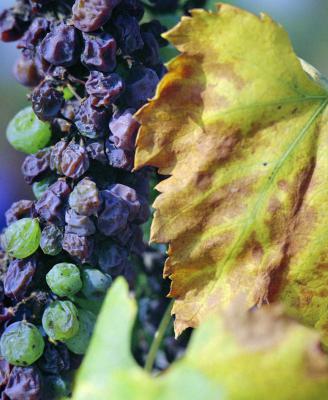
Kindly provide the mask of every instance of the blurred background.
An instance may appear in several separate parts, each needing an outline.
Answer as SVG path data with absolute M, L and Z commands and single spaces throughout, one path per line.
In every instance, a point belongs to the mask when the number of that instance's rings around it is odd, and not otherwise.
M 297 54 L 328 76 L 328 0 L 232 0 L 225 2 L 245 8 L 256 13 L 263 11 L 271 15 L 274 19 L 282 24 L 289 33 Z M 14 43 L 0 43 L 0 231 L 4 224 L 4 212 L 10 207 L 11 203 L 20 199 L 32 198 L 31 190 L 24 182 L 20 172 L 23 155 L 10 148 L 6 141 L 5 135 L 6 125 L 14 114 L 27 104 L 26 95 L 28 91 L 16 83 L 11 73 L 11 68 L 18 54 Z M 0 0 L 0 12 L 13 4 L 15 0 Z M 217 2 L 209 0 L 209 4 Z

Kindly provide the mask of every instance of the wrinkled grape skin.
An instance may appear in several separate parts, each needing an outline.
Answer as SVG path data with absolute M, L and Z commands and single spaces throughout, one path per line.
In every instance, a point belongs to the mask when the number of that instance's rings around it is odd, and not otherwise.
M 53 224 L 48 224 L 42 231 L 41 235 L 40 246 L 43 252 L 48 255 L 54 256 L 58 255 L 61 251 L 62 249 L 63 233 L 61 229 L 55 225 Z
M 144 44 L 142 39 L 139 25 L 138 20 L 134 17 L 129 15 L 123 14 L 119 14 L 112 22 L 114 29 L 115 36 L 117 39 L 118 45 L 121 50 L 124 54 L 131 54 L 137 50 L 141 49 Z
M 109 140 L 118 148 L 129 151 L 133 151 L 135 148 L 135 141 L 138 130 L 140 125 L 133 117 L 135 113 L 135 109 L 127 109 L 123 112 L 115 112 L 109 124 L 109 126 L 111 133 Z
M 37 118 L 32 109 L 32 107 L 26 107 L 17 114 L 15 116 L 8 125 L 6 133 L 9 143 L 17 150 L 29 154 L 35 153 L 46 146 L 50 140 L 51 136 L 51 130 L 48 124 L 41 121 Z
M 78 309 L 79 319 L 79 330 L 77 334 L 73 337 L 65 342 L 69 350 L 76 354 L 80 354 L 81 355 L 85 354 L 89 344 L 93 331 L 96 320 L 96 316 L 88 310 Z
M 62 154 L 60 166 L 62 173 L 69 178 L 76 179 L 82 176 L 89 168 L 89 159 L 85 148 L 79 145 L 74 143 L 70 143 L 65 149 Z
M 29 54 L 23 52 L 17 60 L 14 65 L 13 72 L 15 78 L 18 82 L 24 86 L 29 87 L 34 87 L 38 85 L 42 79 L 42 75 L 40 73 L 37 65 L 34 58 Z
M 97 300 L 102 299 L 105 295 L 112 282 L 112 279 L 110 275 L 104 273 L 97 269 L 91 268 L 84 268 L 82 271 L 82 280 L 83 284 L 82 291 L 85 297 L 91 300 Z
M 45 331 L 50 338 L 54 340 L 64 341 L 76 335 L 79 329 L 78 312 L 76 308 L 72 302 L 68 301 L 53 301 L 46 309 L 43 315 L 42 320 L 42 325 Z
M 44 351 L 41 357 L 38 361 L 38 365 L 41 370 L 48 373 L 53 374 L 58 374 L 64 371 L 68 371 L 70 368 L 70 360 L 69 353 L 65 345 L 58 343 L 55 345 L 49 342 L 46 342 Z
M 128 222 L 129 212 L 128 205 L 122 200 L 109 191 L 107 190 L 101 192 L 101 196 L 103 201 L 103 205 L 98 217 L 98 228 L 101 233 L 107 236 L 112 236 L 120 231 L 125 228 Z
M 101 204 L 101 200 L 97 186 L 90 178 L 85 178 L 76 185 L 69 198 L 69 204 L 72 209 L 77 213 L 81 215 L 89 216 L 97 214 Z
M 112 72 L 116 67 L 116 54 L 117 48 L 115 39 L 110 34 L 106 33 L 100 33 L 102 34 L 95 35 L 83 34 L 85 45 L 81 58 L 82 63 L 91 70 L 97 70 L 105 73 Z
M 61 297 L 70 296 L 75 294 L 82 289 L 82 282 L 79 269 L 75 264 L 65 263 L 60 263 L 55 265 L 54 265 L 52 269 L 47 273 L 46 277 L 46 281 L 52 292 L 56 294 Z
M 123 272 L 128 262 L 128 253 L 126 248 L 122 247 L 111 242 L 105 242 L 100 245 L 100 247 L 97 252 L 98 256 L 98 264 L 101 271 L 107 274 L 115 276 Z
M 120 2 L 120 0 L 76 0 L 74 5 L 72 9 L 73 15 L 73 22 L 76 28 L 84 32 L 90 32 L 95 31 L 105 24 L 109 19 L 113 10 Z
M 128 206 L 129 210 L 129 220 L 132 221 L 136 218 L 139 212 L 140 208 L 140 203 L 136 192 L 134 189 L 122 184 L 113 184 L 108 187 L 108 191 L 122 201 Z
M 9 42 L 14 41 L 18 39 L 23 35 L 24 31 L 24 25 L 10 9 L 9 10 L 5 10 L 0 13 L 0 40 L 5 42 Z
M 30 365 L 40 358 L 44 349 L 44 341 L 41 334 L 37 328 L 37 327 L 32 324 L 25 321 L 19 321 L 8 326 L 2 335 L 0 343 L 1 353 L 3 356 L 10 364 L 18 366 L 25 366 Z
M 96 228 L 94 223 L 90 217 L 85 216 L 77 214 L 75 211 L 70 209 L 66 211 L 65 218 L 66 225 L 65 228 L 65 233 L 71 234 L 75 234 L 79 236 L 88 236 L 92 235 L 96 233 Z
M 75 117 L 74 123 L 81 134 L 82 135 L 92 139 L 93 138 L 101 137 L 105 134 L 109 119 L 110 114 L 107 108 L 101 107 L 94 107 L 92 104 L 92 100 L 93 99 L 89 98 L 82 103 Z
M 47 121 L 51 120 L 58 115 L 64 102 L 63 94 L 56 90 L 54 82 L 48 80 L 44 80 L 36 87 L 32 93 L 32 98 L 31 96 L 33 110 L 39 119 L 43 121 Z
M 5 217 L 7 226 L 18 220 L 22 218 L 29 217 L 33 217 L 35 213 L 34 206 L 34 202 L 30 200 L 21 200 L 17 202 L 14 202 L 11 206 L 5 213 Z
M 90 75 L 86 83 L 85 87 L 87 92 L 90 96 L 91 104 L 95 107 L 107 107 L 114 103 L 122 93 L 125 87 L 124 83 L 121 77 L 116 73 L 106 75 L 101 72 L 97 71 L 91 71 Z
M 83 237 L 76 234 L 65 233 L 64 236 L 63 245 L 63 249 L 74 258 L 78 260 L 80 263 L 84 263 L 90 261 L 94 248 L 94 242 L 93 238 L 89 236 L 87 237 Z
M 42 400 L 42 379 L 38 370 L 36 366 L 24 367 L 17 367 L 17 366 L 12 369 L 9 380 L 3 393 L 4 399 L 17 400 Z
M 36 271 L 37 265 L 36 260 L 32 258 L 27 260 L 14 260 L 10 263 L 4 279 L 4 292 L 6 296 L 15 300 L 21 300 L 24 296 L 29 288 L 31 284 Z
M 32 22 L 28 29 L 18 43 L 17 46 L 19 48 L 34 50 L 35 46 L 45 37 L 49 30 L 49 22 L 46 18 L 40 17 L 36 17 Z
M 118 148 L 112 144 L 108 139 L 105 144 L 105 149 L 108 161 L 108 164 L 114 168 L 122 169 L 127 171 L 131 171 L 133 167 L 134 155 L 134 153 L 130 151 Z
M 46 149 L 40 150 L 34 154 L 27 156 L 24 161 L 22 165 L 21 169 L 24 179 L 27 184 L 31 184 L 38 180 L 45 174 L 49 172 L 50 162 L 50 153 L 49 149 L 45 148 Z
M 39 224 L 36 219 L 26 218 L 17 221 L 10 225 L 6 230 L 4 234 L 4 239 L 3 239 L 6 251 L 12 256 L 14 257 L 23 259 L 31 255 L 36 251 L 39 246 L 41 236 L 41 232 Z
M 80 45 L 80 38 L 77 30 L 72 26 L 67 25 L 63 23 L 59 23 L 49 32 L 43 40 L 40 48 L 41 54 L 46 61 L 53 65 L 58 66 L 64 66 L 66 67 L 74 65 L 79 59 Z
M 55 177 L 51 176 L 52 177 L 47 177 L 39 181 L 35 182 L 32 186 L 33 193 L 36 199 L 39 200 L 52 183 L 54 183 L 55 179 Z

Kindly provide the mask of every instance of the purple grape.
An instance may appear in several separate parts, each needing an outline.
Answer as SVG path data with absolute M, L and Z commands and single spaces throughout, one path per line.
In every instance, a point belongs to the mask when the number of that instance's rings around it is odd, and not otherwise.
M 70 356 L 67 348 L 64 344 L 58 343 L 55 345 L 49 342 L 46 342 L 44 352 L 42 356 L 38 361 L 38 365 L 40 369 L 44 372 L 51 374 L 57 374 L 64 371 L 68 371 L 70 368 Z
M 24 367 L 19 367 L 15 366 L 12 370 L 7 384 L 3 393 L 4 399 L 15 400 L 42 400 L 42 383 L 40 374 L 36 366 Z
M 65 218 L 66 225 L 65 229 L 65 233 L 71 234 L 75 234 L 79 236 L 89 236 L 95 234 L 96 230 L 95 226 L 91 218 L 89 217 L 77 214 L 76 212 L 72 210 L 68 210 L 66 213 Z
M 109 126 L 111 133 L 109 140 L 118 148 L 125 150 L 132 151 L 135 149 L 135 141 L 138 130 L 140 125 L 133 117 L 135 110 L 133 109 L 127 109 L 123 112 L 115 112 L 109 124 Z
M 6 211 L 5 215 L 6 221 L 7 226 L 16 221 L 22 218 L 33 218 L 35 215 L 34 202 L 30 200 L 21 200 L 13 203 L 10 208 Z
M 48 255 L 55 256 L 59 254 L 61 252 L 62 248 L 63 234 L 61 229 L 55 225 L 53 224 L 50 224 L 46 225 L 41 234 L 40 247 L 44 253 Z
M 107 236 L 112 236 L 125 229 L 128 223 L 129 211 L 128 205 L 121 199 L 114 194 L 107 190 L 101 191 L 101 196 L 103 201 L 103 205 L 101 210 L 98 216 L 98 228 L 101 233 Z
M 33 278 L 36 271 L 36 263 L 34 259 L 30 259 L 28 260 L 15 260 L 11 262 L 5 276 L 4 283 L 4 290 L 6 296 L 15 300 L 19 300 L 23 298 L 30 286 Z
M 82 135 L 91 138 L 95 138 L 103 136 L 106 130 L 106 126 L 108 125 L 109 118 L 109 114 L 107 109 L 103 108 L 97 108 L 92 106 L 91 98 L 88 98 L 86 101 L 82 102 L 80 107 L 77 113 L 74 121 L 77 128 Z
M 141 24 L 140 28 L 142 32 L 145 32 L 152 33 L 158 43 L 159 46 L 162 47 L 166 46 L 168 43 L 166 39 L 162 38 L 162 33 L 166 32 L 167 28 L 160 23 L 160 21 L 156 20 L 152 20 L 152 21 L 145 23 Z
M 91 104 L 96 107 L 103 107 L 110 106 L 122 93 L 124 89 L 124 83 L 122 79 L 119 75 L 115 73 L 106 75 L 101 72 L 97 71 L 92 71 L 86 83 L 85 87 L 87 92 L 90 96 Z
M 50 152 L 48 148 L 44 148 L 46 149 L 41 150 L 34 154 L 27 156 L 24 161 L 21 169 L 26 183 L 31 184 L 36 181 L 41 179 L 45 173 L 49 172 L 50 162 Z
M 47 121 L 51 120 L 58 115 L 60 111 L 64 101 L 63 94 L 56 90 L 54 82 L 48 80 L 44 80 L 36 87 L 32 93 L 32 98 L 31 96 L 33 110 L 39 119 L 43 121 Z
M 117 40 L 117 43 L 123 54 L 131 54 L 137 50 L 141 49 L 144 44 L 141 36 L 140 29 L 138 21 L 135 17 L 129 15 L 123 14 L 119 14 L 112 22 L 113 27 L 114 31 L 114 35 Z
M 140 204 L 136 191 L 132 188 L 122 184 L 114 184 L 110 186 L 109 186 L 107 191 L 116 197 L 121 201 L 122 201 L 128 206 L 129 212 L 129 220 L 132 221 L 135 219 L 139 212 L 140 208 Z
M 2 390 L 6 385 L 8 381 L 10 375 L 10 371 L 11 369 L 10 365 L 4 358 L 0 357 L 0 390 Z
M 92 237 L 83 237 L 73 234 L 65 233 L 63 243 L 63 249 L 68 253 L 74 258 L 76 258 L 79 262 L 84 263 L 90 262 L 94 247 L 94 241 Z
M 61 165 L 62 158 L 64 150 L 67 148 L 68 144 L 66 141 L 62 140 L 58 142 L 51 148 L 50 159 L 50 169 L 54 171 L 57 171 L 58 174 L 62 174 Z
M 105 24 L 111 16 L 113 10 L 120 2 L 120 0 L 76 0 L 74 4 L 72 9 L 73 15 L 73 22 L 76 28 L 84 32 L 90 32 L 95 31 Z
M 81 61 L 88 69 L 92 70 L 96 70 L 107 73 L 113 71 L 116 67 L 116 52 L 117 48 L 115 39 L 110 34 L 106 33 L 102 33 L 97 35 L 83 34 L 85 45 L 83 53 L 81 57 Z
M 128 262 L 128 254 L 127 249 L 114 243 L 109 241 L 104 241 L 106 242 L 101 243 L 98 252 L 98 264 L 100 269 L 105 273 L 115 276 L 123 272 L 125 267 Z
M 132 108 L 137 109 L 141 108 L 147 101 L 153 97 L 155 93 L 156 87 L 159 81 L 157 74 L 151 69 L 143 67 L 136 67 L 130 71 L 131 73 L 126 83 L 126 89 L 124 95 L 122 96 L 122 100 L 127 106 Z
M 14 65 L 13 72 L 15 78 L 18 82 L 24 86 L 29 87 L 34 87 L 39 84 L 42 79 L 42 75 L 41 75 L 37 65 L 34 58 L 27 52 L 23 52 Z
M 23 22 L 14 13 L 11 9 L 7 9 L 0 13 L 0 40 L 7 42 L 15 41 L 23 35 L 25 26 Z
M 102 164 L 107 164 L 108 160 L 105 151 L 105 145 L 103 141 L 91 141 L 93 142 L 89 142 L 86 148 L 87 151 L 90 159 L 100 162 Z
M 51 64 L 57 66 L 71 66 L 75 64 L 79 59 L 80 47 L 80 38 L 78 32 L 74 27 L 61 22 L 61 23 L 55 25 L 52 29 L 46 36 L 43 40 L 41 44 L 40 51 L 43 58 Z
M 46 18 L 40 17 L 36 17 L 33 21 L 21 39 L 18 43 L 17 47 L 20 48 L 34 50 L 35 46 L 44 38 L 49 31 L 50 23 Z
M 122 169 L 127 171 L 131 171 L 133 167 L 134 158 L 134 154 L 133 152 L 120 149 L 117 148 L 107 140 L 106 143 L 106 152 L 108 160 L 109 165 L 110 165 L 114 168 Z
M 142 61 L 145 66 L 154 66 L 160 63 L 160 57 L 159 46 L 157 41 L 153 33 L 149 32 L 142 32 L 141 34 L 144 44 L 143 48 L 139 50 L 135 53 L 138 58 Z
M 62 154 L 60 166 L 62 173 L 69 178 L 76 179 L 80 177 L 88 170 L 89 166 L 89 159 L 85 148 L 75 143 L 69 143 L 65 149 Z

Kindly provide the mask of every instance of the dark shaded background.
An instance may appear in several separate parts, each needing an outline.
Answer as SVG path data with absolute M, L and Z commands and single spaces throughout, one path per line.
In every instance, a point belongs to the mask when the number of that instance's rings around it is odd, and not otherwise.
M 290 35 L 296 51 L 298 55 L 313 65 L 326 75 L 328 75 L 328 0 L 237 0 L 228 2 L 258 13 L 263 11 L 269 14 L 286 28 Z M 0 230 L 4 224 L 4 211 L 10 207 L 12 202 L 24 198 L 28 198 L 32 196 L 30 189 L 24 182 L 20 173 L 20 167 L 24 156 L 10 148 L 6 141 L 5 134 L 6 125 L 13 115 L 23 107 L 27 105 L 26 90 L 16 83 L 11 74 L 11 68 L 17 55 L 15 44 L 6 44 L 0 43 L 0 144 Z M 13 4 L 14 0 L 0 0 L 0 11 Z M 216 1 L 209 0 L 213 5 Z

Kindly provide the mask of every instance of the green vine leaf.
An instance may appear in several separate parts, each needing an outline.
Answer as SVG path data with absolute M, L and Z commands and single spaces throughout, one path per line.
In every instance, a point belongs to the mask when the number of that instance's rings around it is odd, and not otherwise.
M 263 400 L 273 390 L 276 400 L 299 399 L 297 400 L 322 399 L 328 397 L 328 356 L 320 350 L 318 334 L 312 330 L 303 326 L 284 316 L 279 307 L 271 308 L 266 307 L 256 312 L 243 313 L 239 300 L 223 317 L 216 316 L 210 319 L 194 332 L 190 345 L 185 356 L 167 371 L 157 377 L 152 377 L 137 365 L 130 352 L 130 337 L 136 313 L 136 302 L 129 296 L 127 284 L 119 277 L 110 290 L 103 307 L 87 354 L 79 371 L 73 396 L 73 400 L 203 400 Z
M 147 165 L 158 167 L 160 173 L 169 176 L 158 185 L 159 195 L 154 204 L 156 211 L 152 227 L 151 237 L 154 242 L 169 243 L 169 257 L 165 266 L 164 275 L 172 280 L 170 295 L 176 299 L 173 311 L 176 317 L 175 328 L 177 335 L 188 326 L 196 327 L 211 313 L 227 306 L 238 293 L 244 293 L 247 298 L 246 308 L 277 300 L 283 301 L 291 313 L 308 325 L 315 325 L 328 334 L 327 297 L 328 273 L 328 216 L 327 212 L 328 190 L 327 178 L 328 158 L 328 93 L 323 81 L 312 79 L 303 69 L 283 28 L 266 15 L 257 16 L 227 4 L 220 4 L 216 13 L 194 10 L 191 18 L 185 16 L 177 26 L 164 35 L 182 54 L 168 64 L 169 72 L 160 83 L 155 98 L 136 114 L 142 125 L 137 140 L 136 169 Z

